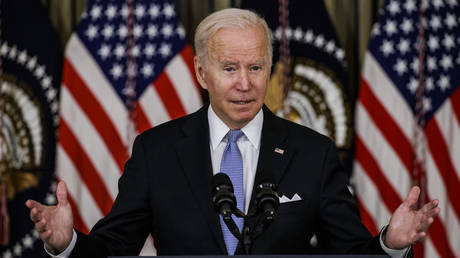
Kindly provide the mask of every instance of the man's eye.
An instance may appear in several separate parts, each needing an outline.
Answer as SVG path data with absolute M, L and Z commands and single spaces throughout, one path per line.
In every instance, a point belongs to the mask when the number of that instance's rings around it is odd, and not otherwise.
M 253 71 L 258 71 L 262 68 L 259 66 L 252 66 L 250 69 Z
M 229 72 L 231 72 L 235 70 L 233 67 L 226 67 L 225 66 L 224 71 Z

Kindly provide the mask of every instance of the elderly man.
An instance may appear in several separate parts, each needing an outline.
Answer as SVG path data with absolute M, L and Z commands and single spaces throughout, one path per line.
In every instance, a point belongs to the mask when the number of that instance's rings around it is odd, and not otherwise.
M 428 203 L 420 210 L 414 209 L 420 190 L 415 186 L 392 216 L 388 226 L 378 236 L 372 237 L 361 223 L 355 201 L 347 189 L 348 177 L 339 164 L 334 143 L 329 139 L 309 129 L 277 117 L 270 112 L 263 104 L 271 70 L 272 44 L 271 33 L 265 21 L 250 11 L 235 9 L 226 9 L 210 15 L 198 26 L 195 37 L 195 72 L 200 85 L 209 92 L 210 103 L 193 114 L 155 127 L 138 136 L 134 144 L 132 155 L 119 182 L 119 192 L 111 212 L 96 225 L 88 236 L 72 229 L 73 221 L 71 208 L 67 200 L 67 191 L 64 182 L 59 183 L 57 191 L 58 206 L 45 206 L 30 200 L 25 203 L 31 210 L 30 215 L 48 251 L 66 257 L 105 257 L 109 255 L 138 255 L 148 234 L 152 234 L 159 255 L 207 254 L 240 254 L 244 250 L 212 207 L 211 184 L 212 175 L 221 172 L 228 174 L 234 186 L 238 208 L 246 212 L 255 205 L 253 190 L 255 184 L 268 173 L 273 176 L 279 196 L 296 197 L 296 201 L 281 203 L 275 219 L 252 243 L 252 253 L 269 254 L 308 253 L 310 238 L 315 234 L 321 247 L 329 253 L 387 253 L 393 256 L 404 256 L 410 245 L 424 238 L 428 227 L 439 212 L 437 199 Z M 244 221 L 235 219 L 240 230 L 244 222 L 252 231 L 258 220 L 257 216 Z

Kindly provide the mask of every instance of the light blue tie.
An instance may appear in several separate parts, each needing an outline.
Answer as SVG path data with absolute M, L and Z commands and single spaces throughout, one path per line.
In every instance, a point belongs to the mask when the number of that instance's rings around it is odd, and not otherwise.
M 237 145 L 237 140 L 245 134 L 240 130 L 230 130 L 227 135 L 228 142 L 223 153 L 223 156 L 221 161 L 220 172 L 224 173 L 228 175 L 232 182 L 237 203 L 237 208 L 243 211 L 244 200 L 243 173 L 243 166 L 242 157 Z M 235 251 L 238 244 L 238 239 L 233 236 L 233 235 L 227 227 L 221 216 L 220 219 L 224 238 L 226 245 L 228 254 L 233 255 Z M 243 223 L 243 218 L 238 218 L 233 215 L 232 216 L 241 233 Z

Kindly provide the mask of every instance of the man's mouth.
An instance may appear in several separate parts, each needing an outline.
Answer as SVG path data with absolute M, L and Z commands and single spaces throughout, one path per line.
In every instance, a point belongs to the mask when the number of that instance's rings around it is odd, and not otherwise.
M 235 100 L 231 101 L 231 102 L 238 105 L 242 105 L 247 104 L 253 101 L 251 100 Z

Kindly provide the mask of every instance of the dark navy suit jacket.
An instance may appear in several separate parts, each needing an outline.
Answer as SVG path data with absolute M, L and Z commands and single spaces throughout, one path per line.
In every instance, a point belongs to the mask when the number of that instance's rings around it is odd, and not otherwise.
M 88 237 L 80 232 L 71 257 L 105 257 L 109 255 L 138 255 L 149 232 L 153 236 L 158 255 L 178 255 L 227 254 L 218 215 L 212 207 L 211 186 L 212 171 L 211 167 L 207 113 L 207 105 L 197 112 L 179 119 L 168 122 L 148 130 L 137 137 L 134 144 L 132 156 L 126 164 L 124 173 L 119 181 L 119 193 L 109 214 L 95 225 Z M 310 252 L 310 238 L 316 234 L 320 249 L 329 253 L 383 253 L 379 243 L 379 236 L 373 237 L 361 223 L 357 206 L 347 187 L 348 179 L 338 160 L 335 145 L 330 139 L 307 128 L 277 117 L 264 106 L 264 117 L 260 150 L 255 182 L 262 178 L 264 173 L 273 173 L 278 193 L 290 198 L 297 193 L 303 200 L 280 204 L 275 220 L 253 243 L 252 252 L 256 254 L 301 254 Z M 253 218 L 246 222 L 250 227 L 254 226 L 258 218 Z M 282 149 L 284 153 L 274 152 L 275 148 Z M 254 193 L 249 208 L 254 206 Z M 237 252 L 243 252 L 241 247 Z

